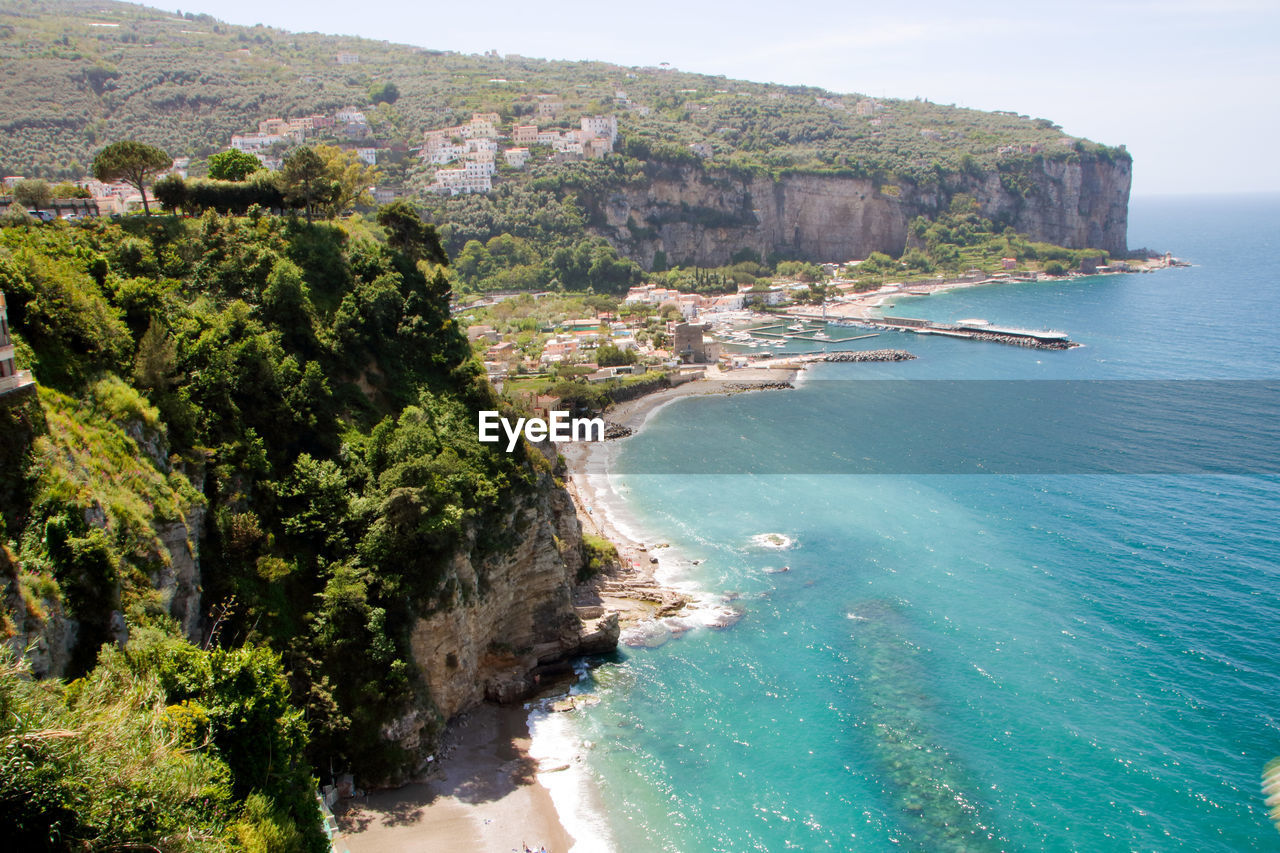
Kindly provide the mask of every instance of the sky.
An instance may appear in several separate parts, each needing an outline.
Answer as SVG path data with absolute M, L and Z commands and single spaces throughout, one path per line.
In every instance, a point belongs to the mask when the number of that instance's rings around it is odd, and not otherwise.
M 295 31 L 353 35 L 463 53 L 496 51 L 550 59 L 601 60 L 628 66 L 670 64 L 682 70 L 763 82 L 810 85 L 880 97 L 911 98 L 988 110 L 1002 109 L 1054 120 L 1065 132 L 1112 145 L 1125 144 L 1134 157 L 1133 196 L 1280 191 L 1280 0 L 1241 0 L 957 2 L 953 0 L 792 0 L 765 5 L 743 2 L 662 0 L 556 3 L 498 0 L 472 4 L 406 3 L 401 0 L 311 0 L 296 3 L 254 0 L 186 0 L 181 11 L 207 13 L 233 24 L 262 24 Z

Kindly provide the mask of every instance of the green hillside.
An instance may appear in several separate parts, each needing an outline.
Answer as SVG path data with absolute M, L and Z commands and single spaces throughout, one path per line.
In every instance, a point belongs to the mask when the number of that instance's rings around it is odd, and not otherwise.
M 508 546 L 511 503 L 550 485 L 549 465 L 476 443 L 473 410 L 500 406 L 448 312 L 449 288 L 432 234 L 405 205 L 392 205 L 359 231 L 277 217 L 134 218 L 0 228 L 0 278 L 21 366 L 34 371 L 39 395 L 0 397 L 0 466 L 6 497 L 0 511 L 0 835 L 27 849 L 121 849 L 146 842 L 167 849 L 322 850 L 311 774 L 332 767 L 384 779 L 417 762 L 378 735 L 387 721 L 413 707 L 438 727 L 431 698 L 411 660 L 408 626 L 454 594 L 444 573 L 456 552 L 479 558 Z M 200 585 L 184 600 L 172 577 L 188 546 L 199 550 Z M 12 653 L 23 648 L 34 666 L 85 680 L 31 682 Z M 172 839 L 189 828 L 200 836 L 184 847 Z
M 366 108 L 376 135 L 386 143 L 420 144 L 422 131 L 455 123 L 476 111 L 499 113 L 505 121 L 534 115 L 541 94 L 564 106 L 550 123 L 574 127 L 581 114 L 616 113 L 622 140 L 619 149 L 636 157 L 690 156 L 689 144 L 701 144 L 709 164 L 901 176 L 922 182 L 962 170 L 997 168 L 1001 147 L 1022 146 L 1053 159 L 1101 147 L 1066 137 L 1048 120 L 954 108 L 921 101 L 880 100 L 804 87 L 782 87 L 651 68 L 627 68 L 596 62 L 551 62 L 529 58 L 464 55 L 361 39 L 227 25 L 203 15 L 177 15 L 107 0 L 39 0 L 0 3 L 0 70 L 6 82 L 0 90 L 0 172 L 60 179 L 82 176 L 95 150 L 111 140 L 134 137 L 161 146 L 174 156 L 202 157 L 226 147 L 232 133 L 255 130 L 259 119 L 308 115 L 352 105 Z M 371 105 L 371 91 L 390 81 L 400 94 L 393 104 Z M 355 53 L 358 63 L 338 64 L 338 52 Z M 393 166 L 391 179 L 411 176 Z

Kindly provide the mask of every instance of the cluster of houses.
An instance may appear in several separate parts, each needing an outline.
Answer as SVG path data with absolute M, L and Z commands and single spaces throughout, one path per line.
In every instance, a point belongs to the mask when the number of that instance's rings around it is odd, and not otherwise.
M 467 328 L 467 338 L 474 343 L 488 344 L 484 352 L 485 368 L 492 379 L 499 380 L 519 369 L 535 374 L 560 363 L 593 364 L 596 350 L 609 343 L 622 352 L 636 353 L 636 364 L 611 367 L 596 367 L 588 379 L 602 380 L 621 374 L 644 373 L 648 365 L 675 366 L 671 351 L 636 342 L 637 327 L 605 313 L 598 316 L 567 320 L 559 325 L 542 344 L 540 354 L 536 356 L 519 353 L 512 341 L 506 340 L 489 325 L 472 325 Z
M 475 113 L 469 121 L 459 125 L 426 131 L 421 155 L 424 161 L 437 167 L 430 191 L 455 195 L 462 193 L 490 192 L 496 170 L 497 156 L 501 153 L 507 165 L 517 169 L 523 168 L 530 157 L 530 146 L 546 145 L 563 158 L 598 158 L 613 150 L 618 135 L 616 115 L 582 116 L 579 128 L 574 130 L 542 129 L 536 124 L 514 124 L 509 135 L 500 133 L 501 119 L 497 113 Z M 500 147 L 500 140 L 510 141 L 508 146 Z M 539 103 L 540 110 L 550 102 Z
M 469 340 L 484 347 L 483 358 L 490 378 L 498 381 L 515 372 L 538 373 L 559 364 L 578 364 L 592 368 L 587 381 L 602 381 L 620 374 L 641 373 L 650 368 L 672 368 L 684 364 L 714 363 L 721 354 L 717 343 L 702 334 L 718 327 L 728 328 L 749 318 L 748 297 L 758 296 L 767 304 L 783 304 L 790 299 L 788 291 L 804 285 L 774 285 L 764 290 L 754 290 L 748 285 L 740 286 L 738 293 L 716 296 L 688 293 L 652 284 L 631 287 L 624 300 L 624 305 L 675 306 L 680 313 L 663 323 L 663 328 L 670 342 L 664 348 L 641 340 L 645 323 L 622 319 L 606 312 L 597 316 L 568 320 L 547 331 L 551 335 L 543 341 L 539 352 L 520 352 L 513 341 L 504 339 L 492 326 L 472 325 L 466 329 Z M 596 350 L 610 344 L 622 353 L 635 353 L 635 364 L 603 368 L 595 364 Z
M 47 221 L 53 218 L 73 219 L 83 217 L 107 216 L 142 210 L 142 197 L 134 186 L 124 181 L 106 183 L 90 177 L 72 183 L 89 193 L 89 198 L 54 198 L 46 206 L 35 212 L 39 218 Z M 25 179 L 20 176 L 7 176 L 0 180 L 0 202 L 7 206 L 11 199 L 10 195 L 16 184 Z M 175 174 L 185 178 L 190 158 L 176 158 L 167 174 Z
M 631 305 L 644 304 L 658 306 L 665 304 L 674 304 L 685 319 L 692 319 L 703 313 L 716 313 L 742 311 L 746 306 L 746 299 L 750 286 L 741 287 L 738 293 L 720 296 L 706 296 L 699 294 L 691 294 L 650 284 L 631 287 L 624 300 L 624 304 Z
M 319 134 L 351 142 L 358 157 L 370 166 L 377 163 L 378 147 L 373 141 L 373 136 L 365 113 L 356 107 L 350 106 L 336 111 L 331 115 L 314 115 L 289 119 L 276 117 L 259 121 L 257 133 L 233 134 L 230 145 L 232 149 L 255 155 L 267 169 L 277 170 L 282 164 L 281 148 L 304 144 L 309 138 Z

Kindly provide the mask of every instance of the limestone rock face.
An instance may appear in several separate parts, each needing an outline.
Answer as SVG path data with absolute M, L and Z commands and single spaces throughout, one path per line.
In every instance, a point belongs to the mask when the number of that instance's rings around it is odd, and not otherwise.
M 568 492 L 549 482 L 521 502 L 506 519 L 509 528 L 519 533 L 514 547 L 473 563 L 466 553 L 455 554 L 449 572 L 455 591 L 452 602 L 418 619 L 411 634 L 411 651 L 439 715 L 445 720 L 486 699 L 501 702 L 519 701 L 537 687 L 541 669 L 580 654 L 606 652 L 617 646 L 617 620 L 602 616 L 584 624 L 573 604 L 573 589 L 581 564 L 581 530 Z M 410 750 L 422 741 L 419 730 L 427 721 L 419 715 L 417 727 L 406 719 L 386 735 Z
M 997 172 L 957 176 L 940 185 L 919 187 L 905 181 L 877 186 L 871 179 L 795 173 L 776 180 L 760 175 L 745 176 L 688 165 L 654 167 L 648 180 L 585 199 L 594 229 L 624 254 L 649 269 L 657 252 L 664 252 L 670 264 L 721 265 L 745 247 L 764 257 L 776 252 L 818 262 L 837 262 L 866 257 L 875 250 L 898 256 L 908 244 L 908 223 L 918 215 L 934 216 L 946 210 L 954 194 L 967 193 L 979 202 L 983 215 L 1011 226 L 1035 239 L 1075 248 L 1097 248 L 1120 254 L 1127 250 L 1127 213 L 1132 163 L 1123 157 L 1112 160 L 1081 153 L 1070 160 L 1042 160 L 1031 166 L 1023 193 L 1005 186 Z
M 164 596 L 167 601 L 170 615 L 177 619 L 185 636 L 194 643 L 200 639 L 201 625 L 201 575 L 198 553 L 198 538 L 202 530 L 206 512 L 203 506 L 192 508 L 183 521 L 160 525 L 156 532 L 168 555 L 169 561 L 153 578 L 153 584 Z

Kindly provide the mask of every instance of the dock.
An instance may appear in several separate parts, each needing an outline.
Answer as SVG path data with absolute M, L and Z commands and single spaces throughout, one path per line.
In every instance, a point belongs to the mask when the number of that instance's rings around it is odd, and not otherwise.
M 1081 345 L 1070 340 L 1068 334 L 1062 331 L 1029 329 L 993 324 L 981 319 L 964 319 L 954 323 L 940 323 L 922 319 L 885 316 L 864 321 L 866 326 L 887 331 L 896 331 L 993 342 L 1042 349 L 1070 349 Z
M 888 331 L 892 331 L 997 343 L 1039 349 L 1062 350 L 1078 347 L 1079 343 L 1071 341 L 1067 333 L 1055 330 L 1022 328 L 991 323 L 983 319 L 969 318 L 951 324 L 922 319 L 890 316 L 853 318 L 849 317 L 821 323 L 792 316 L 783 321 L 737 330 L 726 343 L 742 346 L 754 346 L 753 341 L 760 341 L 765 347 L 793 341 L 814 345 L 842 344 L 874 337 Z M 850 334 L 840 337 L 829 337 L 824 330 L 831 324 L 855 330 L 871 330 L 864 334 Z

